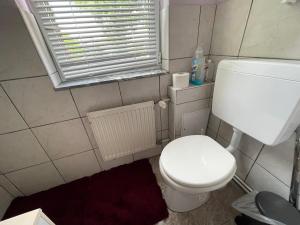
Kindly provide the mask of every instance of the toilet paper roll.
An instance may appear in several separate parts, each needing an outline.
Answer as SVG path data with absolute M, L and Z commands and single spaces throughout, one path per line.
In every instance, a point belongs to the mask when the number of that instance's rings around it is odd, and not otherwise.
M 189 75 L 191 75 L 187 72 L 182 72 L 184 73 L 174 73 L 173 76 L 173 87 L 177 89 L 181 89 L 186 88 L 189 86 Z

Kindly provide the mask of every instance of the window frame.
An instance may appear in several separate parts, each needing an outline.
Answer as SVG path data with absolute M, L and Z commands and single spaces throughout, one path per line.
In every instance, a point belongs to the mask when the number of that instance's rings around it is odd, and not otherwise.
M 42 60 L 55 89 L 69 88 L 69 87 L 89 85 L 93 84 L 102 83 L 106 83 L 115 81 L 126 80 L 135 78 L 153 76 L 163 74 L 166 72 L 162 68 L 161 50 L 160 29 L 160 0 L 154 0 L 155 6 L 155 23 L 156 45 L 157 63 L 157 67 L 147 70 L 144 68 L 140 69 L 138 68 L 134 71 L 126 71 L 114 72 L 110 74 L 104 75 L 99 75 L 87 76 L 83 78 L 69 80 L 64 77 L 56 60 L 49 41 L 47 35 L 45 28 L 38 24 L 42 24 L 39 17 L 36 17 L 34 9 L 31 5 L 30 0 L 15 0 L 22 16 L 40 56 Z

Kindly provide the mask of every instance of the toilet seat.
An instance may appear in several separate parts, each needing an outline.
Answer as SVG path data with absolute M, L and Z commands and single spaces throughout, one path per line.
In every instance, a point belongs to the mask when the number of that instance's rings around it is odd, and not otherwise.
M 208 136 L 200 135 L 193 135 L 191 136 L 181 137 L 169 143 L 164 149 L 161 154 L 160 161 L 160 168 L 162 175 L 170 185 L 179 190 L 191 193 L 194 193 L 214 190 L 226 185 L 231 180 L 235 173 L 236 169 L 236 162 L 234 157 L 225 149 L 219 144 Z

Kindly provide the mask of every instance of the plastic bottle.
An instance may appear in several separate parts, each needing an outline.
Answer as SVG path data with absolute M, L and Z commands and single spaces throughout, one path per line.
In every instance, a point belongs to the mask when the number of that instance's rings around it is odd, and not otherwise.
M 192 60 L 192 68 L 191 79 L 191 83 L 194 85 L 200 85 L 204 83 L 205 75 L 205 58 L 203 55 L 203 50 L 201 46 L 199 46 L 196 50 L 194 56 Z

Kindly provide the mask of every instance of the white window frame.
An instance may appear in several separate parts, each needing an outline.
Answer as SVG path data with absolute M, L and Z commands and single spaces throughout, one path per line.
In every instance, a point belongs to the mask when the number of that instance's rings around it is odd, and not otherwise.
M 152 76 L 161 74 L 166 72 L 161 69 L 160 35 L 160 0 L 155 0 L 155 19 L 156 41 L 157 54 L 158 66 L 150 70 L 140 69 L 136 69 L 135 72 L 125 71 L 114 73 L 110 75 L 100 76 L 91 76 L 83 78 L 76 80 L 65 80 L 63 76 L 60 75 L 60 71 L 52 54 L 50 49 L 48 49 L 47 38 L 44 38 L 43 33 L 40 29 L 37 20 L 34 16 L 30 7 L 28 0 L 15 0 L 16 3 L 25 23 L 35 45 L 40 57 L 51 80 L 53 84 L 55 89 L 67 88 L 69 87 L 78 86 L 89 85 L 97 83 L 104 83 L 119 80 L 125 80 L 133 78 L 142 77 Z

